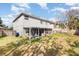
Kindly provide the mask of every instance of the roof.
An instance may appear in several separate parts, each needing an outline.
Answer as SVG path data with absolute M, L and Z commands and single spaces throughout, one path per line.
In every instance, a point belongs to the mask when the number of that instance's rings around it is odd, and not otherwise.
M 13 22 L 15 22 L 18 18 L 22 16 L 22 15 L 27 16 L 34 18 L 38 20 L 41 20 L 47 22 L 54 24 L 53 22 L 40 18 L 26 13 L 20 13 L 14 20 Z

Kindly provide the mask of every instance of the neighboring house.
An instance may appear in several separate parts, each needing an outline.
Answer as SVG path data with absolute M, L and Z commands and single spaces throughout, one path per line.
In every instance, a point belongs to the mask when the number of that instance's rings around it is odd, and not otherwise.
M 51 34 L 53 32 L 54 24 L 53 22 L 39 18 L 35 16 L 25 13 L 20 13 L 15 19 L 13 22 L 13 29 L 14 31 L 19 33 L 21 37 L 21 35 L 26 35 L 26 34 L 30 37 L 28 38 L 38 36 L 42 36 L 43 33 L 44 35 L 47 34 Z

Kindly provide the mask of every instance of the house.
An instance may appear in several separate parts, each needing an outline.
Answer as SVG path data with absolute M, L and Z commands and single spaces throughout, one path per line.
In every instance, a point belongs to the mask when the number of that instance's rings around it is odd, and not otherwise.
M 43 19 L 40 18 L 33 15 L 32 15 L 25 13 L 21 13 L 14 19 L 13 24 L 13 29 L 14 31 L 19 33 L 21 35 L 19 36 L 27 34 L 28 37 L 29 35 L 29 38 L 37 36 L 41 36 L 47 34 L 51 34 L 53 30 L 54 26 L 54 23 L 50 21 Z

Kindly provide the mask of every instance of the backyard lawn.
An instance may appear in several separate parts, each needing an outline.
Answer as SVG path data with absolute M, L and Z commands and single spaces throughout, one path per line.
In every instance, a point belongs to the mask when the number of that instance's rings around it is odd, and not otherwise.
M 12 36 L 8 36 L 6 37 L 0 38 L 0 46 L 4 46 L 9 43 L 18 41 L 22 39 L 23 38 Z
M 69 56 L 79 56 L 79 36 L 74 35 L 67 33 L 54 33 L 56 34 L 46 35 L 48 36 L 43 36 L 39 38 L 35 38 L 30 40 L 23 39 L 22 37 L 13 37 L 15 36 L 1 38 L 0 41 L 0 47 L 1 45 L 0 50 L 0 55 L 15 56 L 40 56 L 38 55 L 47 56 L 64 56 L 62 55 Z M 14 42 L 18 41 L 17 42 L 17 43 Z M 13 42 L 15 43 L 12 43 Z M 6 45 L 7 44 L 9 45 Z

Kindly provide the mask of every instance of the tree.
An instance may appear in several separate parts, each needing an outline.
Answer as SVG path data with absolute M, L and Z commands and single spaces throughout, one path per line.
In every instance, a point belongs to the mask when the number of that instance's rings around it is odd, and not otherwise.
M 0 18 L 0 27 L 3 27 L 7 29 L 8 27 L 4 24 L 3 23 L 2 19 L 1 21 L 1 16 Z
M 2 21 L 0 16 L 0 26 L 2 26 Z
M 2 21 L 0 17 L 0 24 L 2 24 Z
M 68 24 L 69 29 L 79 29 L 79 10 L 77 9 L 73 10 L 70 10 L 67 12 Z
M 60 22 L 59 27 L 63 29 L 65 28 L 65 25 L 62 23 L 61 24 Z

